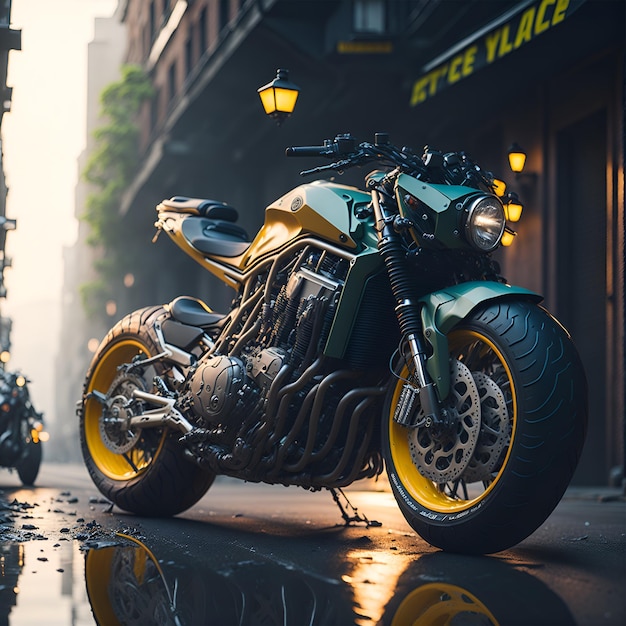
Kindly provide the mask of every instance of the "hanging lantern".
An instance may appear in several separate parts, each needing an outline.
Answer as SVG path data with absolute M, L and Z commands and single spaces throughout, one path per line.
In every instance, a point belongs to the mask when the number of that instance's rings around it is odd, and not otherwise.
M 293 112 L 299 93 L 299 88 L 288 80 L 288 70 L 284 69 L 279 69 L 275 79 L 257 90 L 266 114 L 276 120 L 279 125 Z

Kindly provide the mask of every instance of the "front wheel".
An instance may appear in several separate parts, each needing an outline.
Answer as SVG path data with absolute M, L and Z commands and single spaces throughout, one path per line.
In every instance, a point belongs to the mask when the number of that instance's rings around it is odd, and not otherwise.
M 16 466 L 19 478 L 24 486 L 33 486 L 38 475 L 42 459 L 42 446 L 41 442 L 36 442 L 31 439 L 27 443 L 22 457 Z
M 403 514 L 414 530 L 432 545 L 447 551 L 478 554 L 498 552 L 519 543 L 537 529 L 556 507 L 571 479 L 583 447 L 587 421 L 587 388 L 582 365 L 571 339 L 559 323 L 541 308 L 525 301 L 494 301 L 477 308 L 448 335 L 451 370 L 451 392 L 443 404 L 448 423 L 441 426 L 427 426 L 418 402 L 412 409 L 404 405 L 404 419 L 397 422 L 396 406 L 408 403 L 411 392 L 406 369 L 388 394 L 382 435 L 383 449 L 391 488 Z
M 130 363 L 135 359 L 146 359 L 159 353 L 154 326 L 154 322 L 166 314 L 162 307 L 149 307 L 130 314 L 119 321 L 104 339 L 93 359 L 86 377 L 79 417 L 80 440 L 84 461 L 94 483 L 105 496 L 120 508 L 133 513 L 150 516 L 169 516 L 184 511 L 199 500 L 214 481 L 215 474 L 200 468 L 184 458 L 176 433 L 160 428 L 129 429 L 110 416 L 104 414 L 102 404 L 91 394 L 96 391 L 110 398 L 130 398 L 134 390 L 151 391 L 153 377 L 162 373 L 163 366 L 158 363 L 126 372 L 119 369 L 121 365 Z

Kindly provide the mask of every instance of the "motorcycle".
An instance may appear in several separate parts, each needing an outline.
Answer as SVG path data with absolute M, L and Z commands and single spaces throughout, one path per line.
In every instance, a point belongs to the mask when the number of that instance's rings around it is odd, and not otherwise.
M 43 414 L 36 411 L 31 401 L 28 386 L 29 380 L 20 373 L 0 370 L 0 466 L 16 470 L 23 485 L 30 486 L 34 484 L 39 471 L 42 459 L 42 442 L 47 440 L 47 434 L 44 429 Z
M 230 311 L 218 313 L 197 298 L 185 296 L 128 314 L 109 331 L 92 359 L 78 406 L 81 446 L 86 466 L 98 489 L 119 508 L 144 516 L 176 515 L 199 501 L 219 474 L 246 480 L 336 492 L 358 480 L 377 477 L 386 469 L 391 490 L 407 522 L 425 541 L 443 550 L 464 553 L 494 553 L 518 544 L 541 525 L 561 499 L 579 460 L 587 427 L 587 385 L 581 361 L 567 330 L 539 304 L 541 295 L 506 283 L 492 254 L 500 245 L 507 226 L 503 201 L 495 192 L 495 178 L 464 153 L 445 153 L 426 147 L 422 156 L 391 144 L 386 133 L 377 133 L 372 144 L 341 134 L 319 146 L 287 147 L 286 156 L 319 158 L 331 161 L 301 173 L 307 175 L 367 165 L 380 167 L 366 176 L 364 190 L 325 179 L 303 183 L 266 207 L 264 224 L 252 240 L 237 223 L 237 210 L 220 201 L 176 196 L 157 205 L 156 238 L 163 230 L 190 257 L 236 291 Z M 347 523 L 359 516 L 349 517 L 336 498 Z

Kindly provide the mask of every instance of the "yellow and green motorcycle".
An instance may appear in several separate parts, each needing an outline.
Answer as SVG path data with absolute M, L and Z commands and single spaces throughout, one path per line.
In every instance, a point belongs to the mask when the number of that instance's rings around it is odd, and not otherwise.
M 248 481 L 335 490 L 386 471 L 393 494 L 408 523 L 429 543 L 446 551 L 490 554 L 511 547 L 529 536 L 549 516 L 568 486 L 582 450 L 587 424 L 587 386 L 581 361 L 566 329 L 539 305 L 540 295 L 505 282 L 492 255 L 510 231 L 505 216 L 506 197 L 497 196 L 495 179 L 463 153 L 443 153 L 427 147 L 422 155 L 392 145 L 387 135 L 379 132 L 371 144 L 341 134 L 319 146 L 288 147 L 287 156 L 318 157 L 326 163 L 302 173 L 340 172 L 356 166 L 378 167 L 365 178 L 364 190 L 324 179 L 302 184 L 267 206 L 263 226 L 252 240 L 237 223 L 237 210 L 221 201 L 177 196 L 158 204 L 157 233 L 165 231 L 181 249 L 236 292 L 230 311 L 217 312 L 195 297 L 181 296 L 168 303 L 138 310 L 118 321 L 101 343 L 87 373 L 79 409 L 81 445 L 86 465 L 99 490 L 121 509 L 150 516 L 173 515 L 193 506 L 220 474 Z

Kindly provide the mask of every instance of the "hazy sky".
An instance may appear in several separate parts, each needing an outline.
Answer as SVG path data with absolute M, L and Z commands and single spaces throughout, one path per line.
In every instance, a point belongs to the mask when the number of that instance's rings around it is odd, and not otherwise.
M 0 302 L 0 313 L 13 319 L 11 369 L 20 369 L 33 380 L 31 389 L 37 409 L 52 413 L 54 406 L 53 382 L 54 358 L 57 353 L 62 279 L 62 247 L 74 243 L 77 233 L 74 211 L 74 190 L 78 177 L 77 157 L 85 146 L 87 44 L 93 39 L 95 16 L 108 17 L 113 14 L 118 0 L 12 0 L 11 27 L 22 30 L 22 50 L 9 52 L 7 84 L 13 88 L 12 109 L 4 115 L 1 128 L 4 169 L 9 190 L 7 201 L 7 217 L 17 219 L 17 230 L 7 233 L 6 252 L 14 264 L 4 272 L 8 296 Z

